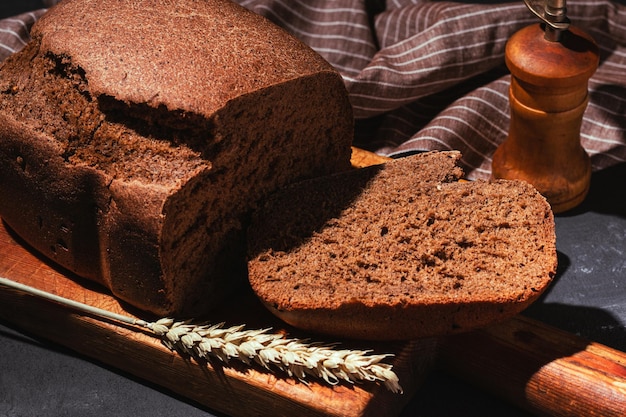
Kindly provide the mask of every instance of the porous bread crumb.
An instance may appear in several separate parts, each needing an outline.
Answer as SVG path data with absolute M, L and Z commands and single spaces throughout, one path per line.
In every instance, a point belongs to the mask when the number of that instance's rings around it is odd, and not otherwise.
M 187 114 L 185 126 L 179 121 L 176 129 L 168 125 L 168 118 L 174 117 L 165 108 L 151 109 L 146 106 L 127 104 L 117 101 L 112 97 L 94 97 L 90 92 L 88 81 L 82 68 L 73 63 L 69 57 L 39 52 L 39 42 L 31 42 L 16 59 L 10 60 L 5 66 L 4 73 L 16 72 L 22 74 L 18 79 L 10 77 L 0 78 L 0 91 L 11 97 L 0 101 L 0 111 L 15 115 L 17 120 L 33 127 L 42 134 L 53 137 L 62 148 L 63 157 L 69 164 L 90 166 L 105 173 L 111 180 L 138 181 L 163 187 L 174 187 L 199 170 L 210 168 L 210 162 L 200 156 L 203 151 L 206 155 L 211 131 L 210 121 Z M 30 65 L 31 71 L 21 70 Z M 197 145 L 204 142 L 204 149 Z
M 547 202 L 527 183 L 508 181 L 484 182 L 457 182 L 460 172 L 453 166 L 459 154 L 433 153 L 403 159 L 347 175 L 306 182 L 275 195 L 262 209 L 249 233 L 250 245 L 249 279 L 256 293 L 274 311 L 294 324 L 314 331 L 374 338 L 393 338 L 443 333 L 505 317 L 521 310 L 545 289 L 555 272 L 556 260 L 553 218 Z M 415 320 L 415 326 L 406 326 L 393 317 L 402 314 Z M 388 318 L 386 325 L 374 317 L 363 318 L 368 309 Z M 442 306 L 454 306 L 457 311 L 454 316 L 442 317 Z M 322 318 L 323 312 L 329 317 L 334 313 L 332 323 Z M 411 313 L 418 306 L 431 308 Z M 473 319 L 479 305 L 481 317 Z M 423 315 L 429 312 L 431 324 Z M 264 222 L 267 217 L 273 218 L 271 223 Z

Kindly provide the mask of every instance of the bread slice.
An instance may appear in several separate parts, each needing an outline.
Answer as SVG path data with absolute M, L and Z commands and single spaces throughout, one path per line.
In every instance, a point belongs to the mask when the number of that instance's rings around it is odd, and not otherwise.
M 421 154 L 350 172 L 303 182 L 286 188 L 268 198 L 255 214 L 249 230 L 249 280 L 254 291 L 270 310 L 286 322 L 298 328 L 344 338 L 391 340 L 408 339 L 447 334 L 471 329 L 516 315 L 540 296 L 555 275 L 557 264 L 553 215 L 546 200 L 530 185 L 518 181 L 459 182 L 462 173 L 456 164 L 460 156 L 459 152 L 436 152 Z
M 242 237 L 242 218 L 256 200 L 288 182 L 349 169 L 353 122 L 350 103 L 341 76 L 315 52 L 262 17 L 226 0 L 66 0 L 49 10 L 32 29 L 32 42 L 2 65 L 0 77 L 0 216 L 24 239 L 43 254 L 76 274 L 107 285 L 117 297 L 135 306 L 161 315 L 197 314 L 216 305 L 236 283 L 245 284 L 245 243 Z

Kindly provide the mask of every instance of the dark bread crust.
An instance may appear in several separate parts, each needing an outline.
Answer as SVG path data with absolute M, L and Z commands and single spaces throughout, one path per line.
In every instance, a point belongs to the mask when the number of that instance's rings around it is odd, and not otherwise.
M 557 264 L 553 215 L 546 200 L 530 185 L 518 181 L 460 182 L 461 171 L 456 165 L 459 152 L 435 152 L 395 160 L 382 165 L 304 182 L 288 187 L 269 198 L 256 214 L 249 230 L 249 280 L 255 292 L 272 312 L 294 327 L 339 337 L 388 340 L 413 339 L 465 331 L 513 316 L 537 299 L 553 279 Z
M 37 250 L 77 274 L 106 285 L 116 296 L 135 306 L 160 315 L 200 314 L 224 301 L 228 292 L 245 281 L 245 248 L 241 223 L 254 202 L 265 194 L 292 181 L 348 169 L 353 128 L 351 109 L 341 76 L 315 52 L 263 18 L 231 2 L 222 0 L 163 1 L 159 0 L 65 0 L 45 14 L 33 28 L 31 44 L 5 61 L 0 70 L 0 195 L 0 217 Z
M 69 0 L 55 7 L 41 18 L 32 29 L 32 38 L 41 38 L 41 49 L 61 57 L 68 56 L 89 75 L 89 91 L 96 96 L 109 96 L 126 103 L 145 103 L 151 107 L 165 106 L 169 110 L 176 110 L 208 116 L 220 109 L 230 100 L 288 80 L 324 72 L 333 72 L 329 64 L 303 44 L 263 18 L 230 1 L 216 0 L 135 0 L 128 1 L 110 0 Z

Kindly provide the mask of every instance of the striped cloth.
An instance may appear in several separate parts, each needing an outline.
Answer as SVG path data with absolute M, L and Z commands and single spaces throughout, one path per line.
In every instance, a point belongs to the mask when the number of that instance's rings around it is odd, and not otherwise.
M 23 48 L 30 39 L 29 32 L 31 25 L 46 11 L 42 9 L 17 16 L 0 20 L 0 60 L 3 60 L 13 53 Z
M 422 0 L 309 0 L 305 2 L 294 0 L 237 0 L 245 7 L 268 18 L 308 44 L 340 71 L 350 94 L 356 120 L 355 145 L 393 157 L 421 151 L 457 149 L 463 153 L 462 163 L 469 179 L 489 178 L 491 169 L 491 155 L 506 137 L 509 123 L 508 92 L 510 77 L 504 63 L 504 49 L 508 38 L 516 31 L 537 21 L 521 1 L 506 3 L 439 2 Z M 569 0 L 567 13 L 574 24 L 592 35 L 600 47 L 601 65 L 590 81 L 590 101 L 583 120 L 581 142 L 591 157 L 594 171 L 626 161 L 626 6 L 620 2 L 605 0 Z M 28 28 L 45 10 L 40 10 L 0 21 L 0 59 L 21 48 L 28 39 Z

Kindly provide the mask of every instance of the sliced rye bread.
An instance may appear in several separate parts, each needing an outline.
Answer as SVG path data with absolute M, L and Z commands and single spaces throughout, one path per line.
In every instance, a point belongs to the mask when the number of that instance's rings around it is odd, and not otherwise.
M 531 185 L 516 181 L 473 182 L 461 181 L 462 171 L 457 165 L 459 152 L 432 152 L 391 161 L 385 164 L 303 182 L 286 188 L 265 201 L 254 214 L 248 233 L 249 280 L 255 293 L 275 315 L 297 328 L 338 337 L 377 340 L 400 340 L 448 334 L 475 328 L 508 318 L 520 312 L 539 297 L 555 275 L 557 263 L 553 214 L 548 203 Z

